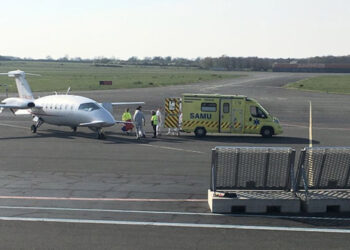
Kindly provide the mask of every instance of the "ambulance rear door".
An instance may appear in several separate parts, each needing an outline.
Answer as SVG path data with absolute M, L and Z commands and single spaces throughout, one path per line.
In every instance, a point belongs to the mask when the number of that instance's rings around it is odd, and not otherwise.
M 178 128 L 179 126 L 179 117 L 181 110 L 181 98 L 166 98 L 165 101 L 165 115 L 164 126 L 167 128 Z

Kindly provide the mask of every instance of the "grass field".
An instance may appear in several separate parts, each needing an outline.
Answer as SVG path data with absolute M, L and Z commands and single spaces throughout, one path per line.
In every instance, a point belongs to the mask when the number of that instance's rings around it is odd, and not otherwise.
M 344 94 L 350 94 L 350 75 L 324 75 L 326 76 L 321 76 L 307 79 L 286 85 L 287 88 L 290 88 L 302 90 L 315 91 L 331 93 Z
M 0 61 L 0 72 L 6 73 L 6 72 L 18 69 L 30 73 L 34 73 L 41 74 L 41 77 L 31 76 L 26 77 L 34 92 L 47 91 L 66 91 L 70 86 L 72 90 L 95 90 L 125 88 L 135 88 L 185 84 L 197 82 L 203 82 L 231 78 L 241 77 L 244 75 L 238 73 L 210 71 L 190 68 L 143 66 L 103 67 L 97 67 L 89 63 L 55 62 L 34 62 L 32 61 L 14 62 Z M 7 84 L 10 92 L 17 92 L 14 79 L 6 76 L 0 76 L 0 84 Z M 113 85 L 109 86 L 100 86 L 98 81 L 113 81 Z M 5 89 L 0 89 L 2 93 Z

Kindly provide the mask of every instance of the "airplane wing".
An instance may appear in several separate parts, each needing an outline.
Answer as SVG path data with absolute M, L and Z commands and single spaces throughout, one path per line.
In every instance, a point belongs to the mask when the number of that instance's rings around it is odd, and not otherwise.
M 111 103 L 105 102 L 104 103 L 100 103 L 100 105 L 101 105 L 111 113 L 113 113 L 113 106 L 124 105 L 138 105 L 145 104 L 145 102 L 115 102 Z
M 125 124 L 135 124 L 133 122 L 123 121 L 116 121 L 116 123 Z
M 122 105 L 138 105 L 145 104 L 145 102 L 113 102 L 111 103 L 113 106 Z
M 80 123 L 79 126 L 84 127 L 101 127 L 107 124 L 106 122 L 102 121 L 93 121 L 95 122 L 84 123 Z

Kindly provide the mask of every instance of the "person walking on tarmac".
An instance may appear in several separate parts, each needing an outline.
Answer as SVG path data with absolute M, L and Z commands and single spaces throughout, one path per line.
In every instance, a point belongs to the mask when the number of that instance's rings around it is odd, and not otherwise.
M 151 124 L 153 128 L 153 132 L 154 134 L 152 138 L 156 138 L 157 136 L 157 130 L 158 120 L 158 116 L 157 116 L 155 111 L 152 111 L 151 122 Z
M 140 105 L 135 111 L 133 118 L 135 124 L 136 130 L 136 138 L 139 139 L 140 139 L 140 137 L 146 138 L 145 133 L 143 127 L 145 124 L 145 118 L 141 110 L 142 108 Z
M 161 107 L 159 107 L 156 112 L 157 117 L 158 119 L 158 123 L 156 128 L 157 134 L 157 136 L 161 136 L 161 129 L 163 125 L 163 120 L 161 111 Z
M 122 116 L 122 121 L 125 121 L 126 122 L 122 128 L 123 131 L 126 132 L 127 136 L 128 135 L 131 133 L 128 131 L 132 131 L 133 127 L 134 127 L 132 123 L 131 124 L 132 120 L 132 117 L 130 111 L 129 113 L 129 108 L 126 108 L 125 111 Z

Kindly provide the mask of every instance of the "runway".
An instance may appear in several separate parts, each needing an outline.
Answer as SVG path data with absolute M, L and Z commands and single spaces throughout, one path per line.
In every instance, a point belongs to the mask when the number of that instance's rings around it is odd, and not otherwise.
M 298 150 L 309 145 L 309 103 L 312 102 L 313 128 L 312 146 L 350 146 L 350 106 L 350 96 L 312 92 L 302 92 L 281 88 L 284 84 L 302 79 L 311 75 L 288 73 L 246 73 L 247 77 L 217 82 L 155 88 L 84 92 L 72 92 L 101 102 L 116 101 L 145 101 L 144 110 L 151 110 L 163 105 L 164 97 L 179 96 L 183 93 L 226 93 L 247 95 L 256 99 L 281 121 L 284 131 L 282 135 L 271 138 L 263 138 L 259 136 L 235 135 L 230 136 L 213 135 L 198 139 L 192 134 L 184 134 L 179 137 L 165 135 L 156 139 L 151 138 L 151 126 L 147 124 L 146 129 L 148 137 L 140 142 L 136 141 L 135 137 L 123 135 L 119 126 L 106 129 L 107 140 L 97 140 L 96 135 L 84 127 L 74 133 L 68 128 L 43 125 L 35 135 L 30 132 L 31 119 L 23 117 L 15 117 L 10 113 L 1 113 L 0 118 L 0 227 L 3 249 L 34 249 L 114 249 L 230 249 L 234 248 L 255 249 L 346 249 L 349 244 L 350 221 L 348 215 L 307 216 L 303 215 L 270 216 L 222 215 L 211 214 L 206 199 L 209 186 L 211 149 L 216 146 L 290 146 Z M 114 111 L 115 118 L 121 117 L 123 108 Z

